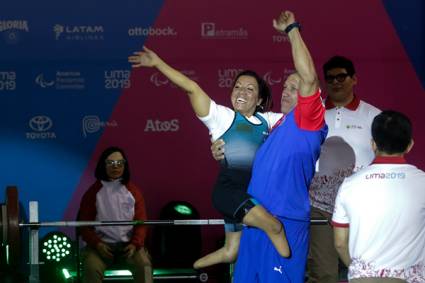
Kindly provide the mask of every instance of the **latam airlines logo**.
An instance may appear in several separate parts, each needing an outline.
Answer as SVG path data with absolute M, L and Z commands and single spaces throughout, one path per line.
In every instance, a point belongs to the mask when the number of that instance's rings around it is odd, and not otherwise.
M 201 23 L 201 37 L 205 39 L 248 39 L 248 32 L 245 28 L 241 27 L 233 29 L 226 29 L 220 28 L 216 26 L 216 23 L 212 22 L 205 22 Z
M 0 21 L 0 33 L 3 33 L 6 43 L 11 44 L 15 44 L 19 42 L 20 40 L 21 34 L 24 32 L 29 32 L 28 22 L 25 20 L 3 20 L 5 21 Z
M 53 29 L 54 35 L 56 40 L 82 41 L 88 41 L 103 40 L 104 31 L 104 27 L 101 25 L 70 25 L 54 24 Z
M 143 37 L 147 36 L 154 37 L 176 37 L 178 34 L 176 30 L 172 27 L 170 26 L 166 26 L 168 27 L 148 27 L 150 28 L 144 27 L 135 27 L 129 28 L 128 33 L 129 37 Z
M 56 136 L 55 132 L 49 131 L 52 127 L 53 126 L 53 122 L 51 118 L 47 116 L 43 115 L 39 115 L 33 117 L 29 120 L 28 125 L 32 131 L 33 132 L 27 132 L 26 134 L 26 138 L 29 139 L 54 139 L 57 137 Z

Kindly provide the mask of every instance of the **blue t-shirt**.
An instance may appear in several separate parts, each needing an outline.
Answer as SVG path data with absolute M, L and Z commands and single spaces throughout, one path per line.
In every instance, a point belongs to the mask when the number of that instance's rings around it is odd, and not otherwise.
M 310 209 L 308 193 L 308 189 L 313 176 L 315 172 L 315 166 L 320 154 L 320 147 L 327 135 L 327 127 L 325 123 L 319 130 L 305 130 L 300 128 L 295 121 L 295 111 L 291 111 L 286 117 L 285 121 L 279 126 L 272 131 L 268 138 L 258 150 L 254 161 L 251 182 L 247 191 L 264 206 L 271 214 L 292 219 L 309 221 L 310 217 Z

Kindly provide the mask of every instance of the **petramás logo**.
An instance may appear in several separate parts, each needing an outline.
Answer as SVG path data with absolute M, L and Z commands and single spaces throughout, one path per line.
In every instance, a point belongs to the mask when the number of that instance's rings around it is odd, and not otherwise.
M 96 132 L 100 131 L 100 129 L 107 127 L 117 127 L 118 123 L 114 120 L 110 121 L 101 121 L 98 115 L 88 115 L 83 117 L 82 122 L 82 129 L 83 135 L 86 139 L 89 134 L 97 133 Z
M 144 132 L 175 132 L 179 130 L 179 120 L 177 119 L 173 119 L 168 121 L 164 121 L 148 119 L 146 122 L 145 129 L 144 127 Z
M 165 37 L 174 37 L 178 35 L 178 34 L 173 27 L 168 26 L 166 27 L 148 27 L 150 28 L 142 27 L 135 27 L 129 28 L 128 33 L 130 37 L 140 36 L 144 36 Z
M 228 29 L 218 28 L 214 22 L 205 22 L 201 23 L 201 37 L 205 39 L 248 39 L 248 32 L 245 28 L 241 27 L 233 29 Z

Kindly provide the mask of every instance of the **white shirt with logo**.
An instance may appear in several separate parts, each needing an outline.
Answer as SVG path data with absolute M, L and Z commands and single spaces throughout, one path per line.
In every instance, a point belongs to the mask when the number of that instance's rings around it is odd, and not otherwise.
M 352 261 L 349 267 L 349 279 L 375 277 L 386 277 L 403 279 L 410 283 L 425 282 L 425 173 L 414 166 L 405 163 L 403 158 L 381 158 L 376 159 L 373 164 L 346 179 L 340 188 L 336 201 L 332 221 L 334 226 L 341 227 L 349 227 L 349 253 Z
M 374 158 L 374 154 L 371 147 L 371 125 L 374 117 L 381 112 L 378 108 L 356 98 L 346 107 L 335 107 L 328 101 L 326 101 L 326 108 L 325 119 L 329 129 L 327 137 L 321 148 L 320 158 L 316 167 L 316 173 L 311 183 L 309 191 L 311 205 L 329 213 L 333 213 L 334 204 L 338 189 L 344 179 L 360 169 L 370 164 Z

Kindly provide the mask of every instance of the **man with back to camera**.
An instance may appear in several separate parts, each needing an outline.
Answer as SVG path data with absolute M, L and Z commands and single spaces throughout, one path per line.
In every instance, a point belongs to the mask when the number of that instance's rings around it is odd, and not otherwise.
M 371 165 L 348 178 L 342 184 L 337 196 L 332 221 L 334 228 L 335 246 L 341 259 L 349 268 L 349 281 L 353 283 L 400 283 L 404 282 L 413 283 L 425 282 L 425 172 L 405 162 L 404 155 L 410 151 L 413 145 L 411 121 L 403 114 L 393 111 L 384 111 L 373 119 L 372 128 L 372 147 L 376 155 L 375 159 Z

